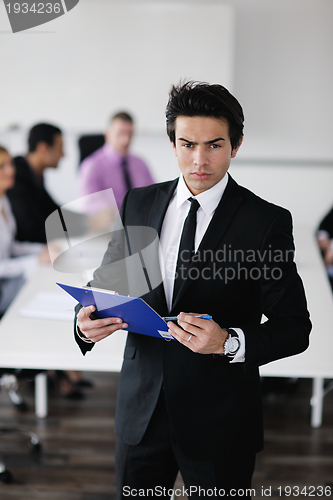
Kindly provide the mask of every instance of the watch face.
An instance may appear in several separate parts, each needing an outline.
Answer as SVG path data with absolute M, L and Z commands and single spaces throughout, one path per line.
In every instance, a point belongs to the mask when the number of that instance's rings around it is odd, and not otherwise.
M 233 354 L 237 352 L 240 346 L 240 343 L 238 338 L 234 337 L 230 337 L 226 342 L 225 347 L 226 354 Z

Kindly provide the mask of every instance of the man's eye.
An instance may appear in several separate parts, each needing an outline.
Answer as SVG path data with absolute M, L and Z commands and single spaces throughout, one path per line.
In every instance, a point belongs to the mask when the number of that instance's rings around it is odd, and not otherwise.
M 212 144 L 209 146 L 213 149 L 220 148 L 220 145 L 216 144 Z
M 190 148 L 194 146 L 193 145 L 189 143 L 185 143 L 182 145 L 186 148 Z

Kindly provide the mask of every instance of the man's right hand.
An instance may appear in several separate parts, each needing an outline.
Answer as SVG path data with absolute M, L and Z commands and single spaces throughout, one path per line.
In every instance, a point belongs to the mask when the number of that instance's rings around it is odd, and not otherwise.
M 116 331 L 121 329 L 125 329 L 129 326 L 127 323 L 123 323 L 122 319 L 114 317 L 92 320 L 89 316 L 96 310 L 95 306 L 89 306 L 81 308 L 77 316 L 77 325 L 80 330 L 85 337 L 93 342 L 97 342 L 107 337 L 112 334 Z

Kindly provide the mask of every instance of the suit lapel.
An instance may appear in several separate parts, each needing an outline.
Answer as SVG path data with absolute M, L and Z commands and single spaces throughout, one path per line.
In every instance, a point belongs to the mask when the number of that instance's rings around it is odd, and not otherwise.
M 242 202 L 242 196 L 241 191 L 237 183 L 236 183 L 230 175 L 226 189 L 203 238 L 198 249 L 199 255 L 204 255 L 205 250 L 214 251 L 222 239 L 233 218 Z M 190 279 L 186 279 L 183 283 L 179 291 L 176 301 L 173 306 L 173 309 L 175 309 L 179 301 L 185 294 L 192 283 Z M 201 258 L 198 262 L 194 260 L 189 269 L 190 273 L 193 266 L 200 271 L 205 264 Z
M 178 178 L 174 180 L 159 186 L 158 187 L 155 198 L 151 208 L 148 224 L 149 227 L 154 227 L 160 236 L 162 224 L 165 216 L 166 211 L 178 182 Z

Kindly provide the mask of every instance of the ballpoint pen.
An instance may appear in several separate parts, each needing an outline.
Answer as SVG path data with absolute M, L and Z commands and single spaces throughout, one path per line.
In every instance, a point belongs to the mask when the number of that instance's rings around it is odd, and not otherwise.
M 178 317 L 176 316 L 171 316 L 167 317 L 162 318 L 166 321 L 174 321 L 178 319 Z M 212 319 L 212 316 L 208 315 L 203 315 L 199 316 L 194 316 L 201 319 L 209 320 Z

